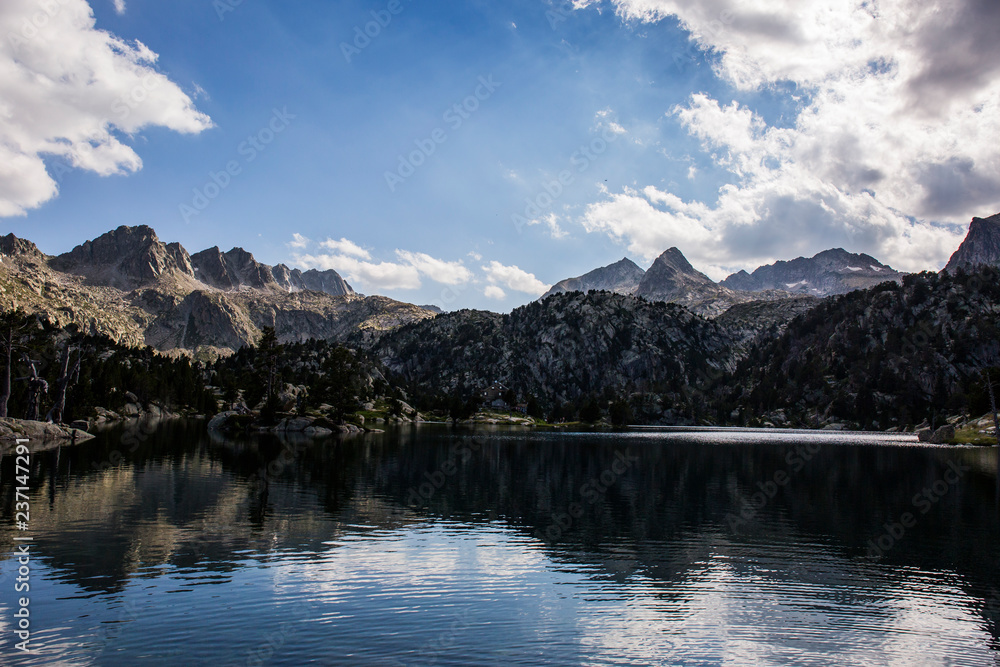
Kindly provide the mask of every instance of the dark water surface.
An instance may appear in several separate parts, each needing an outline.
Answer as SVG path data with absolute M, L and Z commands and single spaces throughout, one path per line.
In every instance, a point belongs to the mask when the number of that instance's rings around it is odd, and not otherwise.
M 647 665 L 1000 665 L 1000 532 L 996 449 L 921 447 L 889 437 L 797 433 L 779 436 L 743 432 L 667 433 L 648 431 L 600 434 L 457 431 L 439 425 L 314 444 L 266 437 L 231 441 L 207 436 L 203 422 L 173 422 L 151 432 L 116 430 L 86 444 L 32 455 L 29 532 L 15 529 L 14 456 L 3 456 L 0 585 L 0 663 L 16 665 Z M 31 655 L 16 651 L 16 537 L 32 536 L 30 572 Z

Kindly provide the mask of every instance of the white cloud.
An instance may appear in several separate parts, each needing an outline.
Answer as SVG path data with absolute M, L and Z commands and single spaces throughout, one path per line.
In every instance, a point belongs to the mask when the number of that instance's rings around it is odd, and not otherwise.
M 545 293 L 550 287 L 537 279 L 535 275 L 522 270 L 516 266 L 506 266 L 496 261 L 492 261 L 487 265 L 482 267 L 490 283 L 494 285 L 501 285 L 515 291 L 526 293 L 535 296 L 539 296 Z
M 333 251 L 335 253 L 365 259 L 371 259 L 371 253 L 345 238 L 338 240 L 328 239 L 320 244 L 322 248 Z
M 402 289 L 419 289 L 422 285 L 418 270 L 412 266 L 386 262 L 375 263 L 344 255 L 302 255 L 295 258 L 297 263 L 306 267 L 324 270 L 335 270 L 350 282 L 362 285 L 367 289 L 381 289 L 385 290 Z
M 422 278 L 428 278 L 435 282 L 452 286 L 469 283 L 473 278 L 472 272 L 459 261 L 450 262 L 438 259 L 426 254 L 396 249 L 397 262 L 373 261 L 370 253 L 345 237 L 338 240 L 329 239 L 319 244 L 321 248 L 333 252 L 317 254 L 295 254 L 294 259 L 297 264 L 309 268 L 337 271 L 350 282 L 357 283 L 367 289 L 383 290 L 406 289 L 418 289 L 423 286 Z M 301 250 L 307 247 L 312 242 L 296 232 L 288 247 Z
M 464 284 L 472 280 L 472 273 L 460 261 L 450 262 L 434 258 L 424 253 L 415 253 L 401 250 L 397 250 L 396 255 L 404 263 L 417 269 L 420 273 L 441 284 L 452 285 Z
M 293 233 L 293 240 L 287 244 L 290 248 L 302 250 L 306 248 L 312 243 L 311 240 L 298 233 Z
M 712 205 L 685 202 L 659 191 L 624 191 L 590 207 L 583 221 L 586 228 L 618 237 L 646 258 L 673 244 L 715 266 L 747 263 L 770 256 L 787 257 L 793 251 L 814 252 L 836 244 L 871 253 L 902 269 L 915 270 L 942 265 L 961 240 L 963 222 L 1000 210 L 1000 146 L 983 138 L 1000 136 L 1000 4 L 987 0 L 942 0 L 920 3 L 903 0 L 831 3 L 821 0 L 778 0 L 764 4 L 730 0 L 613 0 L 621 16 L 647 22 L 675 15 L 700 46 L 718 53 L 716 74 L 742 91 L 785 90 L 799 99 L 797 116 L 789 127 L 772 126 L 747 107 L 697 94 L 669 114 L 702 143 L 706 156 L 733 175 L 735 184 L 724 186 Z M 706 243 L 716 248 L 714 253 L 697 245 Z
M 210 118 L 195 109 L 190 97 L 154 67 L 158 56 L 139 41 L 130 43 L 95 27 L 93 12 L 85 0 L 65 0 L 41 4 L 33 0 L 4 0 L 0 5 L 0 121 L 0 217 L 22 215 L 57 196 L 59 186 L 47 170 L 42 156 L 50 156 L 71 167 L 92 171 L 103 176 L 136 172 L 143 162 L 133 149 L 121 142 L 120 135 L 131 135 L 147 127 L 160 126 L 182 133 L 198 133 L 212 126 Z
M 488 285 L 484 290 L 484 294 L 487 298 L 495 300 L 502 300 L 506 299 L 506 294 L 503 289 L 498 286 L 494 285 Z
M 117 14 L 122 15 L 126 12 L 126 5 L 125 0 L 113 0 L 114 8 Z

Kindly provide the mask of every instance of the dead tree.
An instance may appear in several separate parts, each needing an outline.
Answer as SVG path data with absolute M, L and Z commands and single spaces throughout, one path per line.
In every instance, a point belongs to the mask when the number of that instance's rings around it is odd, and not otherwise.
M 70 359 L 73 348 L 68 344 L 63 351 L 60 367 L 60 376 L 56 383 L 56 397 L 53 406 L 46 416 L 46 420 L 50 423 L 61 423 L 66 403 L 66 396 L 69 388 L 78 378 L 82 360 L 82 351 L 78 355 L 75 363 L 71 368 Z
M 31 375 L 25 378 L 18 379 L 28 381 L 28 390 L 27 407 L 25 419 L 31 421 L 36 421 L 40 418 L 42 400 L 48 393 L 49 387 L 47 381 L 38 375 L 37 368 L 37 362 L 31 359 L 26 353 L 22 358 L 31 371 Z
M 0 377 L 0 418 L 8 418 L 8 404 L 11 397 L 11 378 L 13 366 L 13 357 L 14 351 L 18 344 L 20 333 L 26 326 L 25 314 L 21 309 L 0 314 L 0 352 L 3 356 L 5 364 L 3 373 Z

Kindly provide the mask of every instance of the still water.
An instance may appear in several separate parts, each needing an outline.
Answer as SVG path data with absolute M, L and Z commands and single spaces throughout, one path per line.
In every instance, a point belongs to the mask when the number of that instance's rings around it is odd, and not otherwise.
M 264 437 L 231 440 L 207 435 L 203 421 L 110 431 L 93 442 L 32 455 L 29 532 L 14 529 L 14 456 L 3 456 L 0 588 L 0 663 L 15 665 L 766 665 L 1000 665 L 1000 539 L 996 449 L 921 447 L 900 437 L 797 433 L 779 436 L 737 431 L 684 434 L 651 431 L 587 434 L 456 430 L 436 425 L 315 443 Z M 30 587 L 31 655 L 14 650 L 17 603 L 15 537 L 31 535 Z

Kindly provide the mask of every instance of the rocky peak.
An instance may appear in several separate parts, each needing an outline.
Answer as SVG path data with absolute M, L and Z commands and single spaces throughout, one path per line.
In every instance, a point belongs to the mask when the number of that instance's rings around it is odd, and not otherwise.
M 86 242 L 69 252 L 53 258 L 51 265 L 54 269 L 86 276 L 107 285 L 129 289 L 152 283 L 165 274 L 171 272 L 193 275 L 190 256 L 178 243 L 167 245 L 159 240 L 154 230 L 147 226 L 141 225 L 134 227 L 122 226 L 91 241 Z
M 672 247 L 659 256 L 645 274 L 637 289 L 636 294 L 650 300 L 658 300 L 671 301 L 695 289 L 709 289 L 718 287 L 708 276 L 696 270 L 677 247 Z
M 1000 213 L 988 218 L 973 218 L 966 238 L 954 254 L 945 268 L 946 272 L 953 273 L 960 268 L 970 268 L 981 265 L 1000 266 Z
M 34 243 L 17 237 L 12 232 L 6 236 L 0 238 L 0 254 L 14 257 L 19 256 L 42 257 L 42 254 Z
M 628 258 L 624 258 L 618 262 L 597 269 L 579 277 L 563 280 L 552 287 L 541 299 L 559 293 L 578 291 L 586 293 L 592 291 L 599 290 L 608 291 L 620 294 L 634 294 L 646 272 Z
M 265 289 L 269 287 L 278 287 L 270 267 L 256 261 L 252 254 L 237 246 L 224 254 L 218 246 L 194 254 L 191 259 L 198 279 L 205 284 L 224 290 L 237 289 L 244 286 L 256 289 Z
M 789 261 L 780 261 L 770 265 L 760 267 L 751 274 L 741 271 L 726 278 L 720 285 L 736 290 L 755 292 L 778 290 L 821 297 L 845 293 L 858 289 L 865 289 L 886 281 L 900 282 L 902 274 L 868 255 L 851 253 L 842 248 L 833 248 L 819 253 L 811 258 L 800 257 Z

